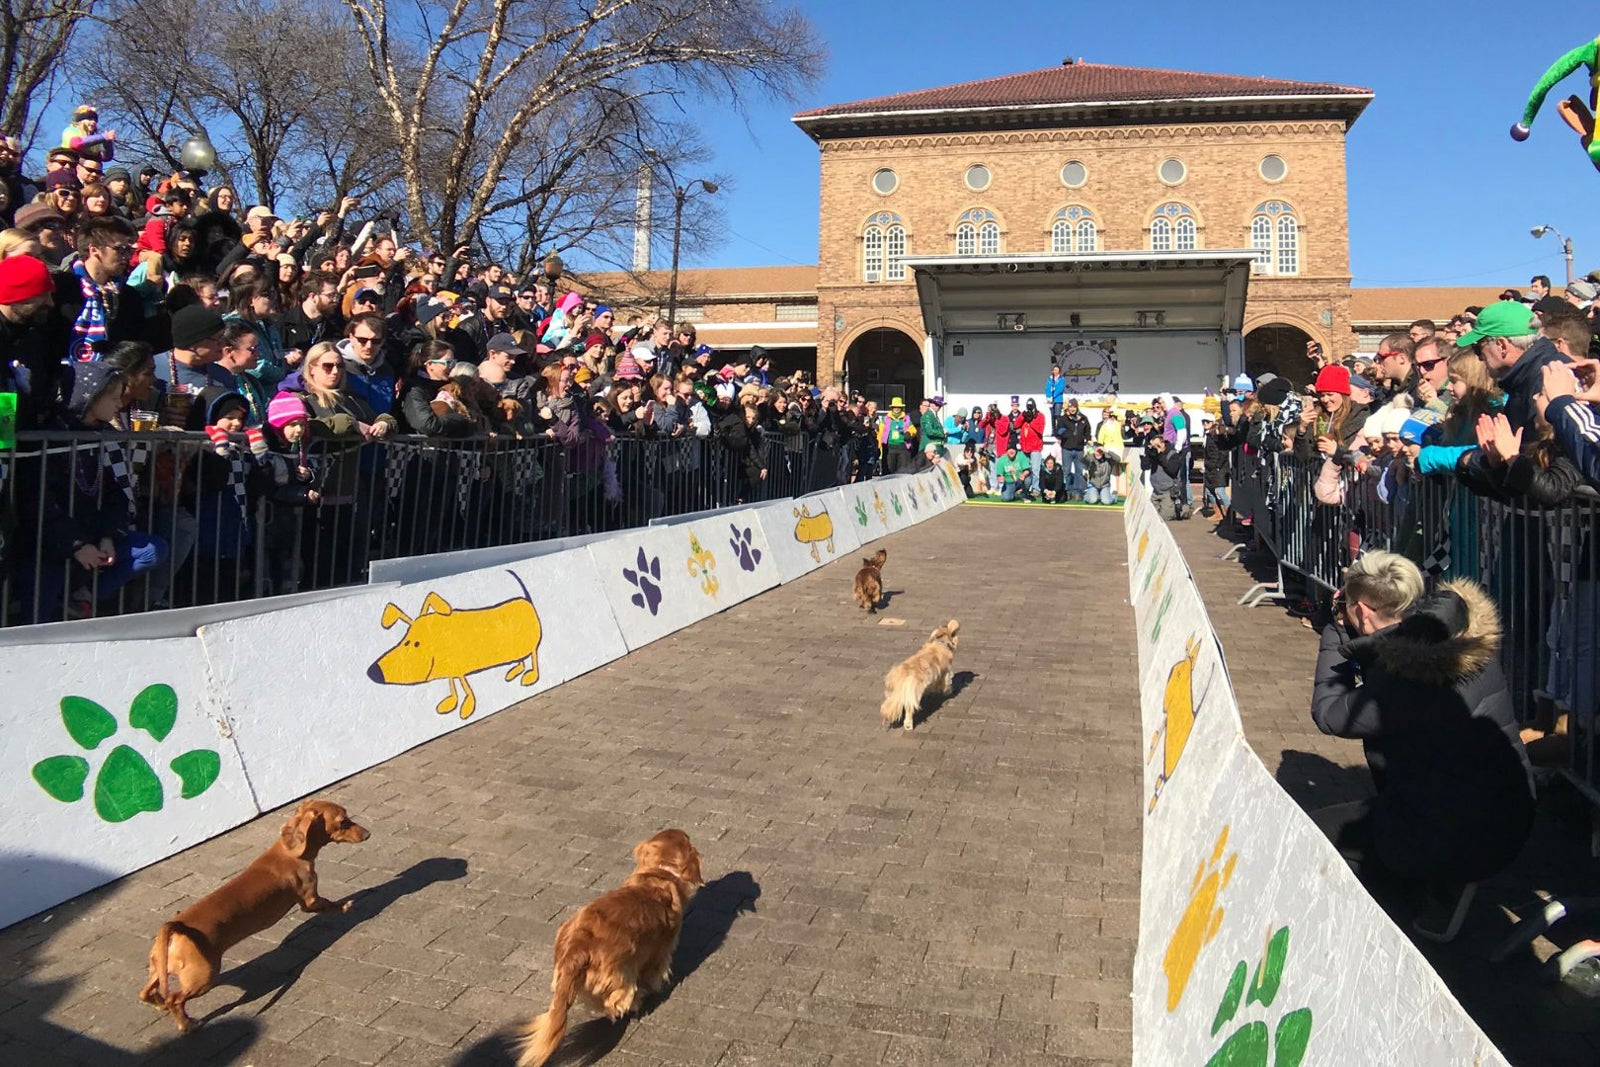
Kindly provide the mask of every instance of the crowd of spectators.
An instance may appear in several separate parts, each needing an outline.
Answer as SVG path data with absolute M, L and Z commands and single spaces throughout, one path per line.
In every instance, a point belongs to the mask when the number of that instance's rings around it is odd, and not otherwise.
M 1265 530 L 1256 545 L 1279 556 L 1286 583 L 1306 578 L 1299 592 L 1285 586 L 1292 608 L 1313 628 L 1344 621 L 1334 597 L 1346 568 L 1373 548 L 1388 549 L 1438 583 L 1466 577 L 1486 585 L 1505 617 L 1504 660 L 1526 740 L 1560 742 L 1543 748 L 1552 764 L 1565 759 L 1567 716 L 1586 722 L 1594 712 L 1600 668 L 1595 652 L 1600 609 L 1594 554 L 1594 522 L 1600 515 L 1600 361 L 1600 283 L 1578 280 L 1556 295 L 1537 277 L 1530 298 L 1512 289 L 1490 304 L 1465 309 L 1442 325 L 1423 319 L 1382 339 L 1375 356 L 1331 361 L 1314 345 L 1307 347 L 1315 379 L 1304 393 L 1274 375 L 1238 379 L 1204 445 L 1205 487 L 1232 479 L 1232 495 L 1217 498 L 1243 525 Z
M 6 562 L 14 596 L 30 619 L 86 615 L 141 573 L 166 586 L 152 605 L 213 599 L 244 589 L 253 538 L 265 536 L 274 560 L 303 546 L 295 566 L 274 562 L 263 588 L 277 592 L 357 578 L 368 549 L 397 518 L 375 515 L 370 487 L 382 479 L 409 488 L 403 548 L 413 551 L 470 546 L 475 532 L 447 514 L 452 498 L 465 510 L 493 493 L 502 512 L 515 490 L 521 536 L 630 525 L 661 512 L 667 492 L 711 506 L 748 502 L 921 467 L 945 448 L 937 397 L 909 416 L 899 398 L 884 413 L 863 396 L 816 384 L 803 370 L 779 377 L 762 348 L 720 354 L 698 341 L 694 326 L 622 314 L 561 276 L 519 276 L 463 247 L 447 250 L 403 241 L 392 218 L 356 222 L 358 199 L 286 221 L 265 205 L 248 206 L 226 185 L 205 189 L 189 174 L 115 165 L 115 134 L 100 132 L 94 109 L 82 108 L 37 171 L 25 166 L 16 140 L 0 138 L 0 393 L 16 394 L 16 426 L 25 442 L 39 430 L 107 436 L 165 429 L 207 434 L 202 456 L 141 479 L 140 449 L 113 445 L 78 451 L 71 467 L 19 463 L 15 490 L 39 490 L 44 520 L 18 521 Z M 533 454 L 524 462 L 458 467 L 414 455 L 396 475 L 394 455 L 414 436 L 491 456 L 520 449 Z M 253 528 L 263 498 L 297 536 Z M 198 558 L 210 580 L 170 581 Z

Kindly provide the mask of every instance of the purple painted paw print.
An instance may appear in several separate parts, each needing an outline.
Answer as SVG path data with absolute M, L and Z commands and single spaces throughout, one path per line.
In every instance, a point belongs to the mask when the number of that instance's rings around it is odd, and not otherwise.
M 762 552 L 752 546 L 752 530 L 748 526 L 742 530 L 733 524 L 729 524 L 733 535 L 730 539 L 730 546 L 736 554 L 741 568 L 747 571 L 754 571 L 762 558 Z
M 637 569 L 623 568 L 622 574 L 627 581 L 639 589 L 631 597 L 631 602 L 637 607 L 646 608 L 653 616 L 657 614 L 662 597 L 662 591 L 660 585 L 660 557 L 649 558 L 642 547 L 638 550 Z

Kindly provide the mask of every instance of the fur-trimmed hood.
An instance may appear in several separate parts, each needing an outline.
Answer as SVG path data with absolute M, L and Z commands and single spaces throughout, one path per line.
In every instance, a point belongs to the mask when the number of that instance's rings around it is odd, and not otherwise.
M 1399 624 L 1350 642 L 1346 653 L 1359 660 L 1373 662 L 1392 675 L 1429 685 L 1450 686 L 1476 678 L 1498 656 L 1502 639 L 1502 628 L 1496 605 L 1482 586 L 1466 578 L 1443 584 L 1438 591 L 1422 600 Z

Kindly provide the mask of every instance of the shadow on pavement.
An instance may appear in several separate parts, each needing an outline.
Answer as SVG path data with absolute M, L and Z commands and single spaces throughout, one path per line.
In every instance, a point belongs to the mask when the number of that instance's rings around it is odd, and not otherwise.
M 464 878 L 469 871 L 466 859 L 433 857 L 419 862 L 385 882 L 355 894 L 350 912 L 330 912 L 317 915 L 291 932 L 279 946 L 222 974 L 215 984 L 239 987 L 242 991 L 236 1000 L 212 1010 L 203 1019 L 208 1021 L 271 994 L 270 999 L 257 1010 L 258 1015 L 272 1007 L 295 984 L 311 961 L 362 923 L 374 917 L 401 898 L 439 882 Z
M 113 1045 L 78 1028 L 46 1017 L 79 992 L 76 977 L 38 979 L 52 941 L 76 930 L 73 921 L 99 900 L 101 894 L 95 891 L 47 910 L 45 914 L 19 922 L 0 934 L 0 949 L 13 976 L 5 995 L 20 1002 L 0 1016 L 0 1059 L 9 1064 L 91 1064 L 101 1067 L 186 1067 L 201 1063 L 220 1067 L 249 1061 L 248 1048 L 261 1029 L 253 1020 L 232 1020 L 185 1035 L 172 1029 L 171 1035 L 134 1049 Z M 26 866 L 27 876 L 72 885 L 91 885 L 109 875 L 84 865 L 30 857 Z M 13 879 L 22 876 L 8 863 L 0 865 L 0 886 L 14 885 Z M 125 994 L 133 1004 L 144 973 L 129 974 Z M 149 1018 L 156 1021 L 158 1013 L 150 1007 Z M 136 1033 L 128 1033 L 130 1045 Z
M 646 1018 L 671 997 L 674 991 L 720 949 L 739 914 L 755 912 L 762 889 L 749 872 L 734 870 L 700 887 L 690 905 L 672 965 L 673 980 L 666 990 L 646 1002 L 639 1015 Z M 571 1027 L 549 1062 L 547 1067 L 575 1067 L 594 1064 L 619 1046 L 633 1021 L 627 1017 L 614 1023 L 600 1016 Z M 513 1034 L 500 1032 L 479 1041 L 451 1062 L 451 1067 L 509 1067 L 517 1060 Z

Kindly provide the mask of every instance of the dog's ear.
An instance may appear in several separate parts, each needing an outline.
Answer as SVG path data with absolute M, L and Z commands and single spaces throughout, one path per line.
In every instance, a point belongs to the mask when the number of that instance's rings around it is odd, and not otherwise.
M 280 833 L 280 839 L 287 850 L 293 857 L 303 857 L 307 847 L 307 831 L 312 821 L 320 816 L 307 802 L 302 804 L 293 817 L 285 823 Z
M 402 621 L 409 625 L 413 621 L 397 605 L 390 603 L 385 606 L 380 621 L 382 627 L 386 629 L 391 628 L 397 623 Z
M 952 636 L 956 635 L 959 629 L 959 624 L 958 620 L 952 619 L 946 624 L 946 631 Z

